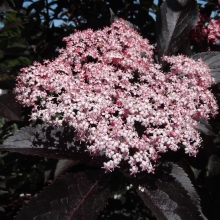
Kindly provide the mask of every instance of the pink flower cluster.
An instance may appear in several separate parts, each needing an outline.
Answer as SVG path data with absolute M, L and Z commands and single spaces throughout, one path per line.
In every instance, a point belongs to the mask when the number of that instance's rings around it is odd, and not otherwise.
M 18 101 L 27 106 L 33 106 L 31 120 L 39 118 L 52 125 L 63 126 L 70 126 L 76 129 L 78 139 L 87 143 L 87 150 L 92 156 L 105 155 L 109 160 L 103 164 L 107 172 L 115 169 L 124 161 L 130 165 L 130 174 L 135 174 L 140 171 L 154 172 L 155 164 L 160 154 L 170 150 L 175 151 L 180 148 L 184 148 L 187 154 L 195 156 L 201 141 L 200 135 L 196 129 L 197 123 L 196 119 L 200 118 L 207 119 L 217 113 L 217 104 L 212 94 L 208 89 L 211 84 L 210 70 L 207 65 L 200 60 L 196 61 L 183 56 L 163 57 L 171 66 L 170 72 L 166 74 L 161 71 L 161 66 L 155 63 L 152 58 L 154 48 L 124 21 L 120 19 L 115 21 L 111 26 L 97 31 L 90 30 L 78 31 L 63 40 L 67 43 L 66 49 L 60 49 L 60 55 L 52 62 L 47 60 L 42 64 L 35 62 L 32 66 L 21 69 L 22 73 L 17 77 L 17 86 L 15 90 Z
M 190 39 L 194 40 L 197 42 L 208 41 L 213 44 L 217 43 L 220 39 L 220 20 L 212 19 L 211 18 L 206 16 L 200 15 L 200 19 L 199 21 L 191 31 L 189 35 Z
M 210 42 L 215 43 L 220 40 L 220 20 L 218 20 L 212 19 L 209 24 L 208 27 L 209 32 L 208 37 L 209 41 L 212 41 Z

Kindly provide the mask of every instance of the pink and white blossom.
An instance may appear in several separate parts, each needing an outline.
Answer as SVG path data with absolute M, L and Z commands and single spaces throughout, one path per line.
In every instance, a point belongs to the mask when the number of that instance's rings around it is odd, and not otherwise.
M 141 171 L 154 172 L 155 165 L 161 154 L 170 150 L 175 151 L 183 147 L 188 155 L 195 156 L 201 143 L 200 135 L 196 128 L 198 118 L 206 119 L 217 114 L 217 106 L 213 94 L 208 90 L 212 82 L 210 70 L 202 60 L 195 61 L 182 55 L 162 58 L 172 66 L 168 73 L 163 73 L 160 66 L 152 59 L 154 46 L 150 45 L 147 39 L 143 39 L 138 33 L 127 25 L 122 19 L 116 21 L 109 27 L 96 31 L 91 30 L 79 31 L 63 39 L 67 44 L 65 49 L 60 49 L 60 55 L 53 61 L 46 60 L 43 64 L 35 62 L 32 66 L 21 69 L 21 73 L 17 78 L 17 86 L 15 90 L 18 101 L 24 105 L 33 107 L 31 118 L 33 120 L 38 118 L 52 125 L 74 127 L 77 133 L 77 138 L 87 144 L 87 150 L 92 156 L 105 155 L 107 159 L 103 167 L 108 171 L 114 170 L 124 160 L 130 167 L 130 173 L 135 174 Z
M 191 40 L 195 41 L 198 43 L 205 41 L 206 41 L 212 44 L 216 44 L 220 39 L 220 20 L 210 18 L 210 17 L 200 14 L 199 19 L 199 20 L 195 26 L 190 32 L 189 36 Z

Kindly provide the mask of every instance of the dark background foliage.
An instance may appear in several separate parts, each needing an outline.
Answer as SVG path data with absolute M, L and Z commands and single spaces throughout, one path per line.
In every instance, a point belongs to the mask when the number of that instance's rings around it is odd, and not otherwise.
M 23 0 L 0 0 L 0 87 L 1 91 L 0 102 L 0 111 L 1 115 L 0 120 L 0 137 L 1 143 L 18 129 L 38 122 L 30 122 L 28 118 L 31 109 L 20 107 L 15 101 L 12 92 L 15 85 L 15 79 L 19 72 L 20 68 L 30 65 L 34 60 L 52 59 L 57 56 L 57 49 L 66 45 L 61 41 L 63 37 L 67 36 L 75 30 L 83 30 L 89 28 L 98 29 L 110 24 L 110 7 L 116 15 L 133 23 L 142 36 L 149 39 L 152 44 L 156 44 L 156 28 L 155 15 L 163 1 L 143 0 L 138 1 L 130 0 L 64 0 L 60 1 L 52 0 L 27 1 Z M 0 219 L 10 220 L 15 216 L 22 206 L 28 202 L 31 197 L 40 191 L 53 180 L 59 167 L 56 159 L 49 159 L 36 156 L 29 156 L 16 153 L 0 152 Z M 220 216 L 220 142 L 219 134 L 220 126 L 220 117 L 211 120 L 210 125 L 213 130 L 214 136 L 203 135 L 203 147 L 196 158 L 189 157 L 180 152 L 173 154 L 168 152 L 164 157 L 178 164 L 189 176 L 201 199 L 202 210 L 208 219 L 218 220 Z M 133 188 L 130 182 L 117 170 L 114 175 L 114 180 L 111 184 L 111 193 L 107 204 L 99 215 L 98 219 L 156 219 L 140 199 L 141 193 L 137 194 Z M 205 42 L 196 42 L 186 36 L 180 50 L 178 51 L 189 55 L 210 50 L 220 51 L 220 44 L 213 44 Z M 199 1 L 200 12 L 208 16 L 213 16 L 219 20 L 219 6 L 217 0 L 211 1 Z M 87 165 L 82 165 L 77 163 L 67 172 L 75 172 L 90 169 Z M 217 85 L 212 88 L 219 100 L 219 89 Z

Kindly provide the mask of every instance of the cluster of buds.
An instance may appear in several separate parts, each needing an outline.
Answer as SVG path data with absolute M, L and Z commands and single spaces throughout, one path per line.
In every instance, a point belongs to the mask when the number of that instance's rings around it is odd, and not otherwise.
M 196 41 L 197 43 L 205 41 L 210 43 L 212 44 L 216 44 L 220 39 L 220 20 L 212 19 L 210 17 L 204 16 L 200 14 L 200 18 L 198 22 L 195 26 L 191 31 L 189 35 L 190 39 Z
M 15 91 L 18 101 L 27 106 L 33 106 L 31 120 L 40 119 L 54 126 L 69 126 L 74 128 L 77 134 L 76 138 L 86 143 L 87 149 L 92 156 L 105 155 L 107 159 L 103 167 L 108 171 L 115 170 L 123 161 L 128 163 L 131 175 L 141 171 L 154 172 L 155 166 L 160 154 L 170 150 L 175 151 L 180 148 L 184 148 L 187 154 L 195 156 L 201 143 L 200 135 L 196 128 L 198 118 L 207 119 L 217 113 L 217 106 L 213 95 L 208 89 L 212 82 L 208 66 L 200 60 L 195 61 L 182 55 L 162 58 L 172 66 L 167 74 L 163 72 L 160 65 L 155 63 L 152 57 L 154 47 L 149 44 L 148 40 L 143 38 L 123 20 L 119 19 L 102 30 L 94 31 L 90 29 L 83 31 L 77 31 L 73 34 L 63 39 L 67 44 L 65 49 L 60 49 L 60 55 L 53 61 L 45 60 L 43 64 L 35 62 L 32 66 L 23 68 L 17 79 L 17 85 Z

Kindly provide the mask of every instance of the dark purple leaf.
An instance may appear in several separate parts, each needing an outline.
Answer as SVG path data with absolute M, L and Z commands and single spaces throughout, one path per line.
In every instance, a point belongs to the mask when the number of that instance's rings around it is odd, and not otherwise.
M 191 1 L 192 0 L 177 0 L 178 3 L 183 7 Z
M 76 173 L 66 174 L 46 188 L 38 195 L 32 198 L 28 204 L 28 205 L 23 208 L 16 218 L 18 220 L 22 220 L 26 219 L 31 220 L 43 220 L 47 219 L 66 220 L 93 220 L 97 219 L 98 214 L 105 206 L 107 202 L 110 192 L 109 175 L 105 174 L 104 175 L 104 171 L 97 171 L 91 170 L 89 171 Z
M 113 9 L 109 8 L 110 14 L 111 15 L 110 19 L 110 23 L 113 23 L 114 21 L 119 19 L 119 17 L 115 15 L 115 13 L 111 10 Z
M 79 163 L 81 161 L 77 160 L 70 160 L 65 159 L 61 160 L 58 160 L 54 173 L 54 179 L 56 179 L 63 173 L 68 169 L 73 166 Z
M 212 130 L 212 128 L 208 122 L 209 121 L 200 121 L 197 125 L 196 129 L 202 133 L 204 133 L 206 135 L 212 136 L 216 136 L 216 135 Z
M 0 3 L 0 12 L 2 12 L 13 11 L 6 0 L 1 0 Z
M 194 27 L 198 19 L 198 15 L 197 2 L 194 0 L 182 1 L 174 0 L 166 0 L 161 6 L 156 20 L 157 34 L 157 47 L 159 58 L 164 55 L 172 55 L 178 51 L 184 41 L 186 35 L 189 30 Z
M 15 96 L 14 94 L 4 94 L 0 96 L 0 116 L 3 117 L 7 118 L 11 120 L 17 120 L 17 121 L 21 120 L 21 116 L 20 118 L 21 112 L 21 105 L 16 101 Z
M 216 83 L 219 83 L 220 81 L 220 52 L 202 52 L 204 53 L 199 53 L 192 56 L 193 59 L 196 60 L 200 59 L 200 58 L 208 65 L 211 70 L 212 76 L 215 80 Z
M 35 127 L 25 127 L 18 131 L 12 136 L 7 139 L 0 147 L 0 150 L 3 151 L 15 152 L 24 154 L 29 155 L 38 155 L 44 157 L 59 159 L 80 160 L 88 164 L 95 165 L 102 165 L 104 158 L 100 156 L 98 160 L 91 157 L 88 152 L 85 152 L 86 148 L 85 144 L 75 140 L 75 134 L 74 130 L 66 127 L 61 127 L 59 128 L 46 125 L 38 125 Z
M 196 191 L 189 178 L 182 168 L 173 163 L 171 164 L 172 168 L 172 171 L 171 169 L 170 175 L 174 177 L 176 181 L 178 181 L 185 189 L 190 196 L 193 201 L 197 206 L 200 210 L 201 209 L 200 204 L 200 200 L 199 196 Z
M 49 179 L 51 177 L 51 173 L 52 169 L 44 171 L 44 183 L 46 183 Z
M 109 8 L 111 17 L 110 19 L 110 23 L 112 23 L 116 20 L 119 20 L 120 18 L 114 14 L 114 13 L 111 8 Z M 130 22 L 126 20 L 125 22 L 131 27 L 131 28 L 136 29 L 134 25 Z
M 0 189 L 0 196 L 4 194 L 8 194 L 8 191 L 5 191 Z
M 215 155 L 211 155 L 208 162 L 207 169 L 207 173 L 209 177 L 211 177 L 215 176 L 220 175 L 220 160 L 219 156 Z
M 149 175 L 145 175 L 141 174 L 138 176 L 130 179 L 137 191 L 137 192 L 144 202 L 151 210 L 158 219 L 163 220 L 186 220 L 195 220 L 193 219 L 201 220 L 208 219 L 202 214 L 201 210 L 199 197 L 191 182 L 188 177 L 182 169 L 176 165 L 172 163 L 167 163 L 165 167 L 160 168 L 156 174 Z

